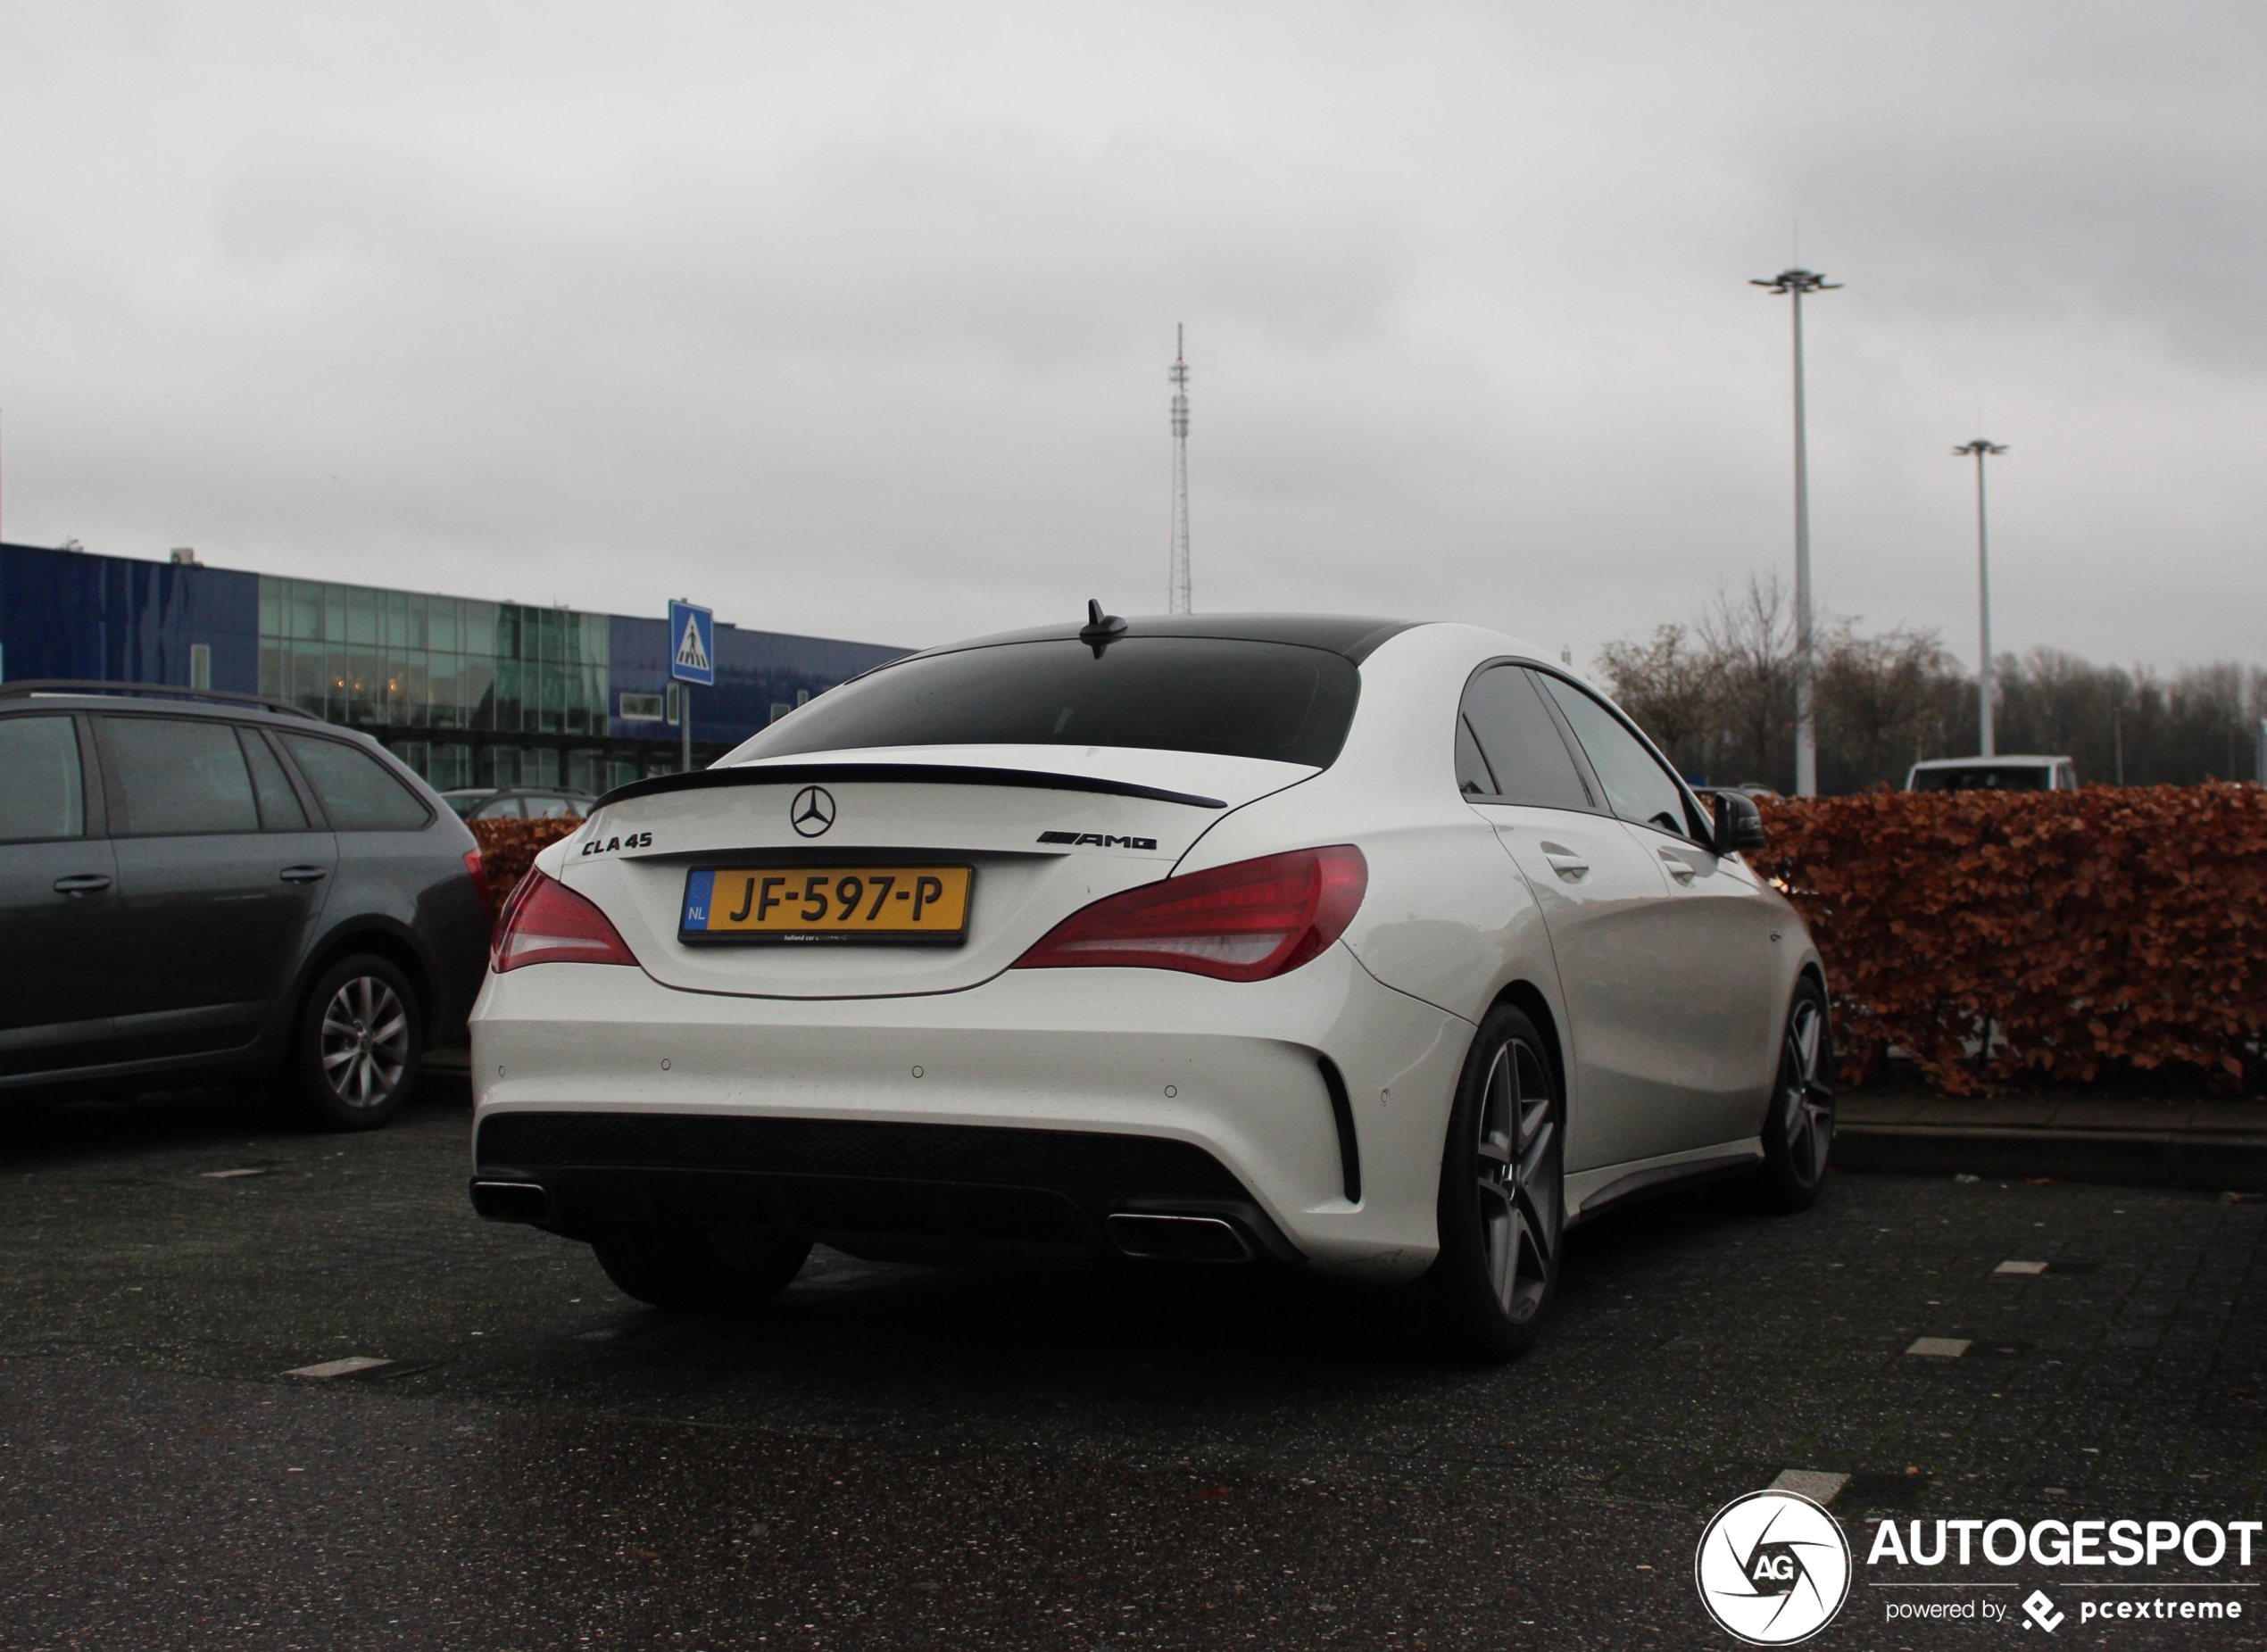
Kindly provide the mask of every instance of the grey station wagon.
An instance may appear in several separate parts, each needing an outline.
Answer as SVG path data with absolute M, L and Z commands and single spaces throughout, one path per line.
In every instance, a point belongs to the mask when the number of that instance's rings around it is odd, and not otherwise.
M 484 975 L 487 924 L 477 846 L 470 832 L 424 783 L 370 738 L 250 697 L 140 685 L 28 682 L 0 686 L 0 1094 L 67 1094 L 258 1073 L 281 1075 L 318 1122 L 340 1130 L 378 1126 L 405 1103 L 430 1044 L 456 1039 Z

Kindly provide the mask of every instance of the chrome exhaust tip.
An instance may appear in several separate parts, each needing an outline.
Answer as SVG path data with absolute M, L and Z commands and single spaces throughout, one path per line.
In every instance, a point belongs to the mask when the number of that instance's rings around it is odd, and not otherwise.
M 1254 1253 L 1241 1232 L 1231 1223 L 1217 1216 L 1120 1212 L 1108 1216 L 1105 1225 L 1111 1241 L 1122 1254 L 1134 1258 L 1233 1264 L 1251 1261 Z
M 526 1223 L 542 1223 L 551 1219 L 551 1204 L 547 1190 L 537 1183 L 474 1179 L 470 1185 L 470 1199 L 477 1214 L 490 1220 Z

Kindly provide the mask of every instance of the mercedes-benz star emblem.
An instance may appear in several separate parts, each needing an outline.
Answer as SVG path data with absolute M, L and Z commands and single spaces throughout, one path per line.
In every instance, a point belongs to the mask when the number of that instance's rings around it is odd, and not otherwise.
M 835 822 L 837 811 L 835 801 L 828 791 L 820 786 L 807 786 L 798 793 L 791 802 L 790 823 L 798 834 L 806 837 L 815 837 L 826 832 Z

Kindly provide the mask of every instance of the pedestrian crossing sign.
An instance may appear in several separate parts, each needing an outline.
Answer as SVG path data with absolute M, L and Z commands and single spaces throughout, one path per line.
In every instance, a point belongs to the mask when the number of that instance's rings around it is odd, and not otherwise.
M 668 609 L 668 633 L 672 649 L 670 676 L 677 680 L 701 685 L 713 685 L 715 679 L 713 618 L 711 610 L 683 602 L 671 601 Z

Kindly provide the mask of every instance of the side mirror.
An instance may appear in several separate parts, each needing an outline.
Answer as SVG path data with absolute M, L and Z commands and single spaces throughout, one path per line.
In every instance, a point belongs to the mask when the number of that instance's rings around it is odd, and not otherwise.
M 1757 806 L 1751 797 L 1736 791 L 1713 790 L 1706 793 L 1714 808 L 1714 823 L 1710 848 L 1719 856 L 1765 848 L 1768 837 Z

